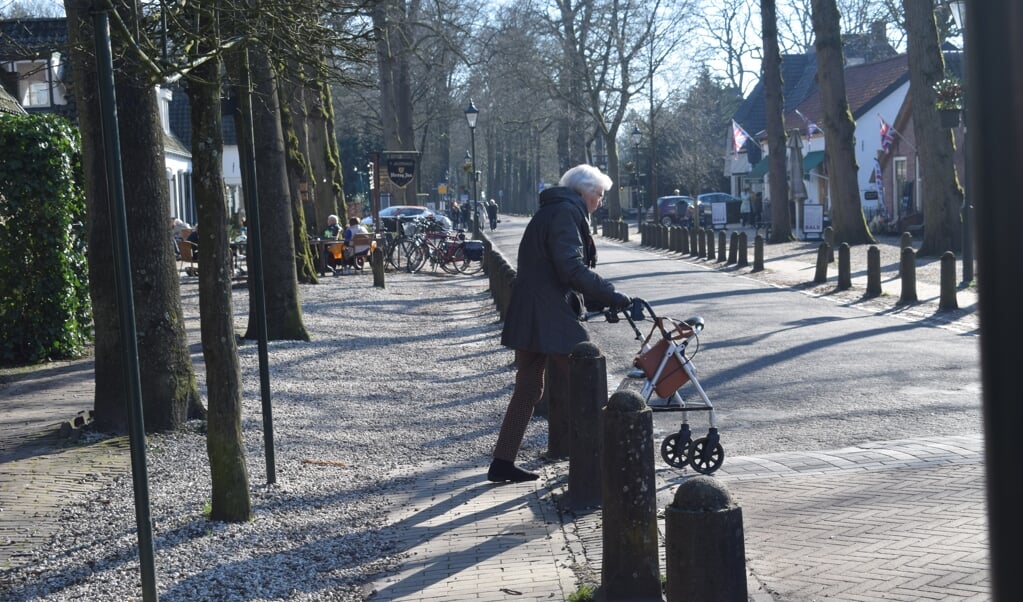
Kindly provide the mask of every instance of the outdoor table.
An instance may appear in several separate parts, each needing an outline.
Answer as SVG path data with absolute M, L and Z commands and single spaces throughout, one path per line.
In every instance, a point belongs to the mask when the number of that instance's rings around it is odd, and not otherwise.
M 328 246 L 335 244 L 343 244 L 343 241 L 337 239 L 331 238 L 313 237 L 308 240 L 309 245 L 313 250 L 318 260 L 318 269 L 320 277 L 326 274 L 327 268 L 327 264 Z

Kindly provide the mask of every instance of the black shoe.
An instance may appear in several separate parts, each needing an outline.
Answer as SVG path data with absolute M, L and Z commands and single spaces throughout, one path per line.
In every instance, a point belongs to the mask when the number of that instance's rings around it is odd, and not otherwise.
M 513 462 L 505 460 L 494 459 L 489 468 L 487 476 L 488 480 L 492 482 L 512 482 L 514 483 L 532 481 L 538 479 L 540 475 L 529 472 L 515 466 Z

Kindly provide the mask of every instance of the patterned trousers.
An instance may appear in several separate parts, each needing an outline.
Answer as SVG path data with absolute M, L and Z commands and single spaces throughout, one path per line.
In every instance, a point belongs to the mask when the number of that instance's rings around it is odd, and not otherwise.
M 541 399 L 544 388 L 544 378 L 547 361 L 563 363 L 564 372 L 560 370 L 556 373 L 568 374 L 569 364 L 569 357 L 565 355 L 547 354 L 516 350 L 515 361 L 517 369 L 514 390 L 503 420 L 494 452 L 494 458 L 503 460 L 514 461 L 537 403 Z

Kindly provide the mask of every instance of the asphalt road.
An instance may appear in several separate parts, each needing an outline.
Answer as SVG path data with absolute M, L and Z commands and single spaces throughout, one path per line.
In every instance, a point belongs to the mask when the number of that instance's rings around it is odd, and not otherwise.
M 936 326 L 924 320 L 910 320 L 812 297 L 787 287 L 779 287 L 744 275 L 748 270 L 723 271 L 695 260 L 681 259 L 640 247 L 636 242 L 622 243 L 597 236 L 598 272 L 628 295 L 646 298 L 659 314 L 681 319 L 698 314 L 707 322 L 694 359 L 700 381 L 714 404 L 724 452 L 730 457 L 789 451 L 829 450 L 865 443 L 919 437 L 981 433 L 982 427 L 978 336 Z M 589 322 L 591 337 L 607 358 L 610 391 L 624 378 L 640 345 L 625 321 L 615 324 Z M 488 236 L 513 264 L 526 219 L 503 216 L 500 228 Z M 678 428 L 680 414 L 659 411 L 655 415 L 655 436 L 658 441 Z M 689 413 L 695 438 L 707 427 L 707 413 Z M 688 399 L 696 398 L 690 384 L 682 389 Z

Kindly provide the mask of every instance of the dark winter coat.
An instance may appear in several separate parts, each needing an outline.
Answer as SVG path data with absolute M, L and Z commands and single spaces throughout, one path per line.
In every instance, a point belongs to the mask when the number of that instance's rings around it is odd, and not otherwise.
M 554 187 L 540 193 L 539 208 L 528 224 L 519 245 L 517 271 L 505 320 L 501 342 L 512 349 L 554 354 L 568 355 L 575 345 L 589 338 L 578 318 L 578 302 L 575 293 L 582 293 L 588 301 L 595 301 L 606 306 L 612 305 L 615 288 L 589 268 L 595 265 L 595 248 L 590 234 L 585 202 L 578 193 L 564 187 Z

